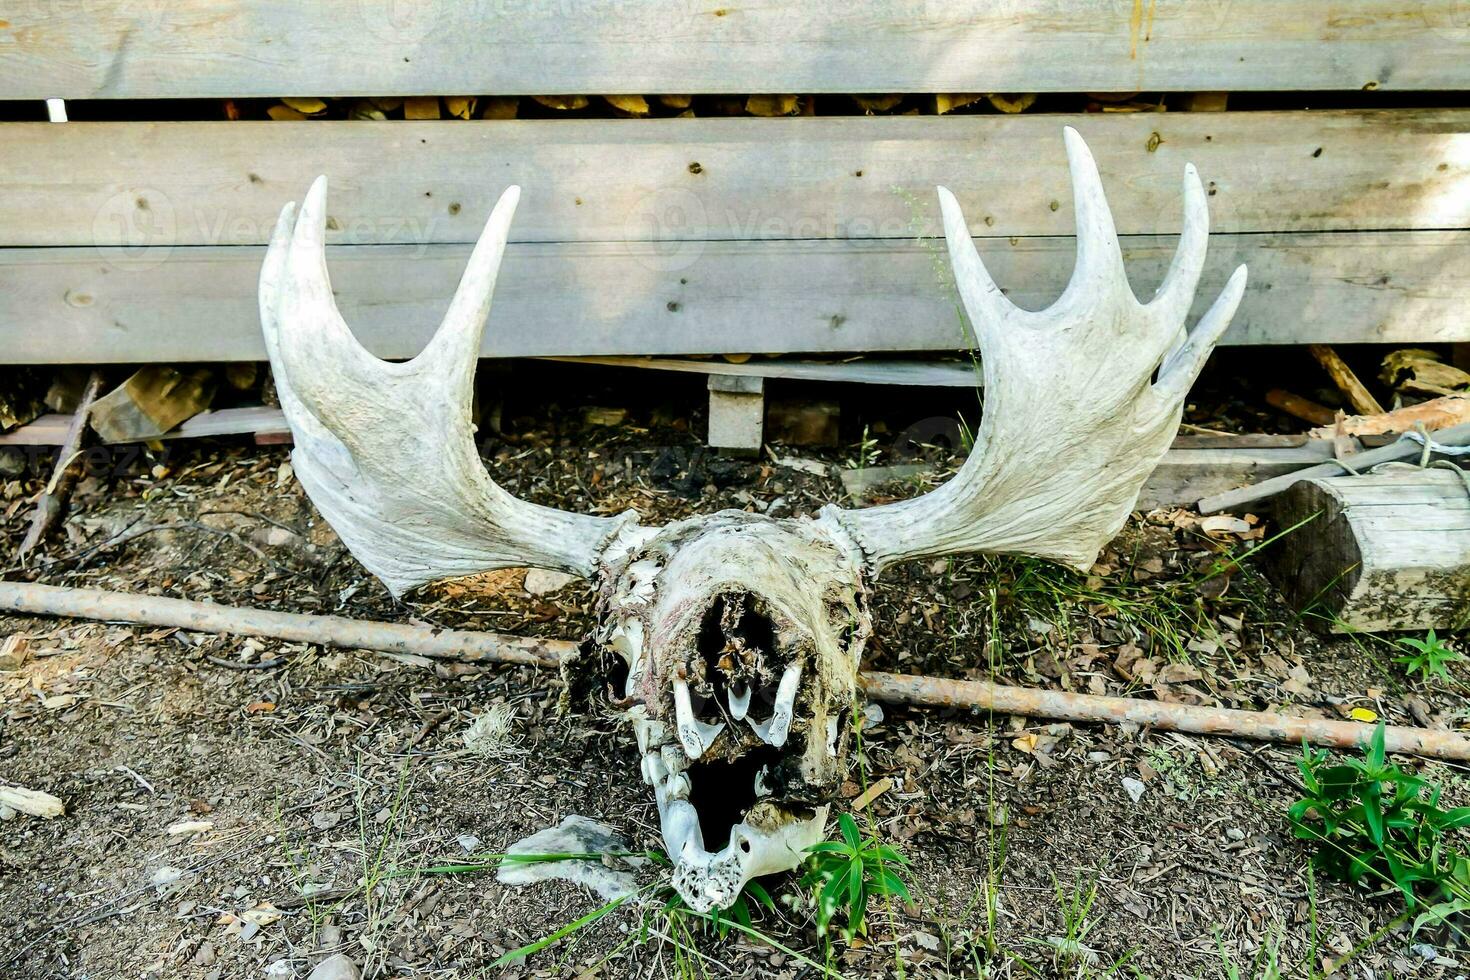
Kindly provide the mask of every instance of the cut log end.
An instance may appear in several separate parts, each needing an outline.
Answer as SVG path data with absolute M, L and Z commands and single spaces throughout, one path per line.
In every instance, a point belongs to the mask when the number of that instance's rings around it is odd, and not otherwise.
M 1470 493 L 1459 475 L 1440 468 L 1405 468 L 1354 477 L 1320 478 L 1298 482 L 1276 501 L 1276 518 L 1281 529 L 1295 528 L 1265 553 L 1267 573 L 1294 607 L 1333 632 L 1443 629 L 1461 626 L 1470 614 Z

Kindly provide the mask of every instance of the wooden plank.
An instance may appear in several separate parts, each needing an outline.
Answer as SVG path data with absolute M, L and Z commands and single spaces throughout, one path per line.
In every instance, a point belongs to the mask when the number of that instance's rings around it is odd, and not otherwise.
M 486 356 L 510 356 L 950 350 L 966 347 L 968 334 L 937 242 L 706 242 L 688 265 L 671 273 L 662 266 L 659 245 L 631 243 L 522 244 L 509 247 L 483 349 Z M 255 295 L 261 248 L 225 247 L 120 254 L 87 248 L 0 250 L 0 334 L 8 341 L 1 356 L 8 363 L 129 362 L 264 359 Z M 1386 232 L 1348 235 L 1215 235 L 1196 307 L 1200 313 L 1238 261 L 1252 267 L 1252 283 L 1225 343 L 1453 342 L 1470 336 L 1470 232 Z M 397 245 L 333 248 L 330 262 L 340 305 L 365 345 L 382 357 L 411 357 L 425 343 L 449 303 L 469 247 L 448 244 L 419 249 Z M 1031 238 L 1011 241 L 980 240 L 981 251 L 999 282 L 1020 305 L 1038 309 L 1057 298 L 1072 270 L 1071 239 Z M 1124 240 L 1130 274 L 1138 293 L 1148 296 L 1164 274 L 1174 240 L 1140 236 Z
M 1327 480 L 1343 476 L 1344 470 L 1334 463 L 1318 465 L 1259 482 L 1236 491 L 1216 495 L 1202 499 L 1198 503 L 1199 512 L 1207 514 L 1257 505 L 1262 501 L 1283 493 L 1297 483 L 1311 479 Z M 1405 437 L 1390 444 L 1351 455 L 1344 460 L 1359 473 L 1358 479 L 1366 479 L 1363 472 L 1381 464 L 1421 458 L 1421 447 L 1415 442 Z M 1449 447 L 1470 445 L 1470 423 L 1463 424 L 1433 433 L 1432 440 L 1439 445 Z
M 161 440 L 196 438 L 247 433 L 273 435 L 291 432 L 279 407 L 252 406 L 203 412 L 187 420 L 176 429 L 159 436 Z M 73 416 L 64 414 L 47 414 L 28 424 L 0 434 L 0 446 L 52 446 L 61 444 Z
M 751 0 L 731 7 L 643 0 L 581 6 L 442 0 L 139 0 L 83 3 L 38 1 L 8 8 L 0 34 L 0 99 L 146 98 L 453 94 L 638 93 L 1071 91 L 1357 89 L 1452 89 L 1468 87 L 1464 48 L 1470 17 L 1462 0 L 1356 0 L 1348 5 L 1328 0 L 1209 0 L 1160 4 L 1126 0 L 945 0 L 862 0 L 838 5 L 812 0 Z
M 1208 183 L 1213 231 L 1235 233 L 1470 228 L 1470 109 L 1379 112 L 1269 112 L 940 117 L 413 122 L 0 124 L 0 246 L 263 245 L 284 202 L 299 198 L 319 173 L 330 174 L 333 244 L 410 244 L 473 242 L 498 194 L 511 182 L 525 188 L 511 236 L 517 242 L 668 240 L 663 260 L 671 269 L 689 258 L 688 240 L 894 239 L 939 235 L 934 185 L 954 190 L 978 236 L 1072 235 L 1073 218 L 1061 126 L 1077 126 L 1098 158 L 1113 213 L 1122 234 L 1177 233 L 1182 217 L 1180 182 L 1186 162 L 1194 162 Z
M 701 374 L 812 381 L 910 386 L 979 388 L 983 380 L 976 365 L 948 362 L 902 361 L 867 358 L 849 361 L 827 361 L 757 360 L 736 364 L 720 360 L 699 361 L 668 358 L 594 356 L 547 358 L 564 362 Z
M 1325 441 L 1317 441 L 1293 448 L 1221 449 L 1170 449 L 1144 486 L 1135 508 L 1144 511 L 1165 507 L 1189 506 L 1204 496 L 1224 492 L 1250 482 L 1295 471 L 1331 457 L 1331 444 Z

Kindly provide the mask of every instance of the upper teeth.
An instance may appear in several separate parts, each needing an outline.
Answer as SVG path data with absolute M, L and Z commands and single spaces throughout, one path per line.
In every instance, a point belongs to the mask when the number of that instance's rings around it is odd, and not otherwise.
M 698 759 L 724 728 L 724 722 L 713 725 L 702 722 L 694 715 L 688 683 L 681 680 L 675 682 L 674 695 L 677 726 L 680 741 L 690 759 Z
M 782 747 L 787 740 L 794 713 L 795 700 L 800 679 L 801 669 L 800 664 L 793 664 L 786 668 L 778 685 L 775 704 L 771 718 L 766 722 L 762 723 L 749 718 L 746 719 L 758 736 L 765 742 L 775 747 Z
M 739 689 L 731 688 L 729 696 L 730 715 L 736 720 L 743 720 L 747 715 L 751 699 L 751 690 L 748 685 Z

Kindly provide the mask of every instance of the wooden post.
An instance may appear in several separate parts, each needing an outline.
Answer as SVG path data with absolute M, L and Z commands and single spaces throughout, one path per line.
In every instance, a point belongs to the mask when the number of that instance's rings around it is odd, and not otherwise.
M 743 375 L 710 375 L 708 379 L 709 401 L 708 435 L 707 442 L 710 447 L 737 455 L 757 455 L 762 447 L 764 412 L 763 377 Z
M 1355 476 L 1309 479 L 1297 483 L 1277 499 L 1275 512 L 1279 529 L 1296 528 L 1263 553 L 1268 575 L 1297 609 L 1314 611 L 1333 632 L 1458 628 L 1470 614 L 1470 491 L 1459 474 L 1440 467 L 1411 467 Z

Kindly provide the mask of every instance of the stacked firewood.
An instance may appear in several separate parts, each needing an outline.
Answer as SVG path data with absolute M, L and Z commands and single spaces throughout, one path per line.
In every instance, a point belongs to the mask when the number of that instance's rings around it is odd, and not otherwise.
M 1170 110 L 1211 111 L 1225 108 L 1225 93 L 1148 94 L 1138 93 L 1084 93 L 1040 96 L 1035 93 L 973 93 L 893 94 L 835 95 L 759 94 L 741 95 L 593 95 L 356 97 L 335 99 L 288 98 L 277 101 L 224 101 L 223 108 L 226 118 L 295 121 L 314 119 L 365 120 L 511 119 L 568 116 L 583 118 L 645 118 L 758 116 L 1012 114 L 1033 111 L 1133 112 Z

